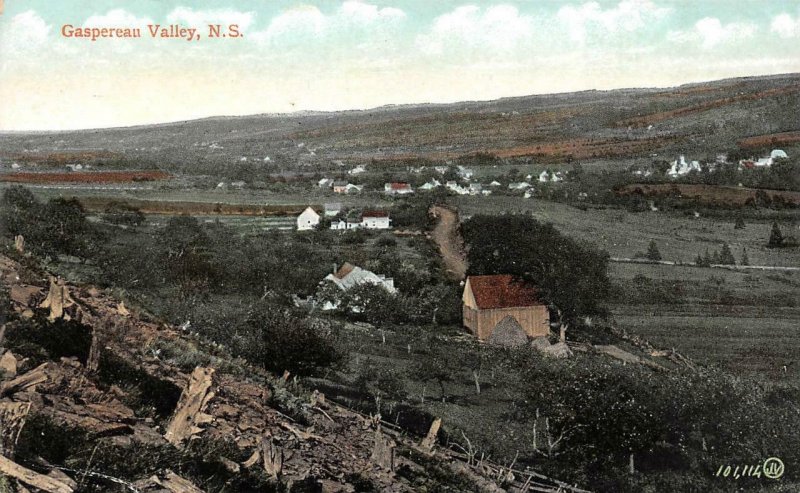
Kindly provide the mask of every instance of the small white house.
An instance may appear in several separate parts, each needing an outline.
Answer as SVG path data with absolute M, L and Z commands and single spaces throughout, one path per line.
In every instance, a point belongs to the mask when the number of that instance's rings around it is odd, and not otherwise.
M 312 230 L 319 224 L 320 220 L 320 216 L 313 208 L 307 207 L 297 218 L 297 231 L 303 231 Z
M 432 179 L 419 187 L 420 190 L 424 190 L 427 191 L 441 186 L 441 184 L 438 180 L 434 179 Z
M 550 180 L 550 176 L 547 170 L 545 170 L 540 173 L 538 180 L 540 182 L 547 182 Z
M 770 158 L 775 159 L 781 158 L 785 159 L 789 157 L 788 156 L 786 152 L 782 150 L 778 149 L 773 149 L 770 154 Z
M 374 211 L 364 211 L 362 214 L 362 227 L 369 229 L 391 229 L 391 220 L 388 211 Z
M 329 178 L 323 178 L 318 181 L 318 187 L 321 188 L 332 188 L 334 184 L 334 180 Z
M 527 189 L 531 187 L 531 184 L 527 182 L 514 182 L 516 183 L 511 183 L 508 185 L 508 189 L 513 190 L 523 190 Z
M 362 173 L 366 172 L 365 166 L 361 165 L 360 165 L 348 170 L 348 174 L 353 175 L 361 174 Z
M 344 193 L 349 194 L 356 194 L 360 193 L 363 189 L 365 185 L 357 185 L 348 183 L 345 187 L 344 189 Z

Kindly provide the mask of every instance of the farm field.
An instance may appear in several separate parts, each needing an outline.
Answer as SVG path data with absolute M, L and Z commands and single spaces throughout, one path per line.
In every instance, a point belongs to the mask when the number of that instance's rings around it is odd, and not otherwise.
M 567 234 L 594 244 L 605 250 L 613 257 L 631 258 L 646 251 L 651 240 L 655 240 L 664 260 L 692 262 L 698 254 L 702 255 L 707 249 L 712 252 L 721 248 L 723 243 L 727 242 L 738 261 L 743 248 L 747 248 L 750 265 L 800 266 L 800 248 L 788 249 L 766 249 L 772 221 L 750 221 L 743 230 L 735 230 L 733 219 L 727 221 L 709 217 L 700 217 L 664 212 L 650 212 L 632 213 L 622 209 L 591 209 L 583 210 L 566 204 L 507 196 L 471 197 L 453 197 L 450 202 L 459 208 L 462 217 L 477 214 L 494 214 L 506 212 L 530 213 L 537 219 L 552 223 Z M 798 234 L 797 223 L 797 219 L 780 222 L 784 230 Z
M 75 172 L 26 172 L 0 173 L 0 181 L 12 183 L 29 183 L 33 184 L 50 183 L 119 183 L 156 181 L 169 179 L 172 175 L 161 171 L 154 171 L 137 170 L 133 171 L 97 171 Z
M 800 272 L 786 272 L 731 271 L 723 269 L 638 264 L 611 264 L 611 276 L 628 294 L 628 302 L 613 305 L 611 311 L 617 325 L 652 342 L 656 347 L 673 348 L 702 364 L 718 366 L 735 374 L 758 378 L 766 377 L 775 382 L 800 382 L 800 368 L 789 363 L 800 348 Z M 651 296 L 641 294 L 647 289 Z M 641 298 L 634 301 L 632 293 Z

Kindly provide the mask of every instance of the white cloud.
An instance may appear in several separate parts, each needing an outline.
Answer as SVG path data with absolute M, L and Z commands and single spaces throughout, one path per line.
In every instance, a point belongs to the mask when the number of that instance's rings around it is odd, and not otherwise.
M 343 3 L 338 14 L 345 18 L 349 18 L 361 23 L 368 23 L 372 22 L 399 19 L 406 17 L 406 15 L 402 10 L 392 7 L 378 8 L 377 6 L 357 1 L 350 0 Z
M 369 40 L 368 32 L 374 34 L 394 29 L 407 17 L 401 9 L 390 7 L 380 8 L 375 5 L 352 0 L 344 2 L 334 13 L 326 14 L 316 7 L 307 5 L 286 10 L 272 19 L 266 29 L 252 34 L 250 38 L 259 42 L 272 45 L 298 45 L 310 38 L 324 38 L 340 35 L 351 37 L 363 35 L 364 40 Z
M 3 59 L 32 51 L 40 47 L 46 43 L 51 30 L 51 26 L 47 24 L 37 12 L 30 10 L 14 16 L 6 27 L 0 31 L 0 47 L 2 47 Z
M 794 18 L 789 14 L 783 13 L 773 18 L 770 28 L 772 33 L 773 32 L 782 38 L 791 38 L 800 37 L 800 17 Z
M 148 24 L 152 23 L 151 19 L 144 17 L 138 17 L 131 13 L 123 9 L 114 9 L 103 15 L 93 15 L 86 19 L 82 26 L 89 27 L 111 28 L 126 27 L 137 27 L 141 28 Z
M 510 51 L 531 40 L 535 29 L 535 22 L 533 17 L 521 14 L 516 7 L 508 5 L 496 5 L 483 10 L 476 6 L 462 6 L 435 19 L 429 32 L 419 35 L 416 40 L 417 45 L 424 53 L 438 55 L 449 49 L 459 49 L 464 48 Z
M 759 28 L 755 24 L 748 22 L 735 22 L 724 24 L 717 18 L 707 17 L 696 22 L 692 29 L 685 31 L 673 31 L 667 34 L 668 40 L 681 43 L 698 43 L 705 49 L 711 49 L 720 45 L 747 39 L 754 37 Z
M 229 9 L 219 9 L 195 10 L 190 7 L 177 7 L 167 15 L 166 20 L 170 23 L 183 23 L 195 28 L 200 27 L 204 27 L 209 24 L 220 24 L 224 26 L 236 23 L 239 27 L 240 31 L 245 32 L 252 25 L 255 15 L 253 12 L 245 12 Z
M 623 0 L 615 7 L 603 10 L 599 3 L 593 1 L 577 6 L 568 5 L 560 8 L 556 15 L 557 19 L 564 25 L 571 40 L 579 42 L 585 42 L 591 32 L 599 29 L 603 34 L 633 32 L 643 29 L 664 18 L 670 13 L 671 9 L 658 6 L 650 0 Z

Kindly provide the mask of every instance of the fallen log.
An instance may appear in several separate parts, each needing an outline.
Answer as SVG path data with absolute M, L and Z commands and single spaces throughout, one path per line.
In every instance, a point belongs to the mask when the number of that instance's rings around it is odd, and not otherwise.
M 75 490 L 63 482 L 45 475 L 40 474 L 24 467 L 16 463 L 5 457 L 0 456 L 0 473 L 17 480 L 27 485 L 38 489 L 48 493 L 73 493 Z
M 164 436 L 172 444 L 178 446 L 195 434 L 203 431 L 198 425 L 207 423 L 213 420 L 213 417 L 203 412 L 209 401 L 215 395 L 210 390 L 212 383 L 213 368 L 196 367 L 193 372 L 189 382 L 181 395 L 174 415 L 168 426 Z
M 435 444 L 438 433 L 441 426 L 442 422 L 441 418 L 436 418 L 431 425 L 429 430 L 426 436 L 422 441 L 420 445 L 421 448 L 426 451 L 432 451 Z
M 0 397 L 12 394 L 21 391 L 27 390 L 34 386 L 45 382 L 48 378 L 45 369 L 49 363 L 43 363 L 43 364 L 10 381 L 0 384 Z

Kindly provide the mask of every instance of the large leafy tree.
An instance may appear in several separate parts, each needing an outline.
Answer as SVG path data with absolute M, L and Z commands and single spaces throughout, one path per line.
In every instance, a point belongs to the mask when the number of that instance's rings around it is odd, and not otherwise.
M 611 287 L 607 272 L 609 255 L 586 244 L 561 234 L 552 224 L 540 222 L 528 215 L 505 215 L 497 216 L 477 215 L 464 223 L 463 231 L 468 248 L 469 275 L 511 274 L 534 284 L 539 289 L 543 299 L 558 309 L 567 321 L 581 317 L 606 314 L 602 303 L 608 296 Z

